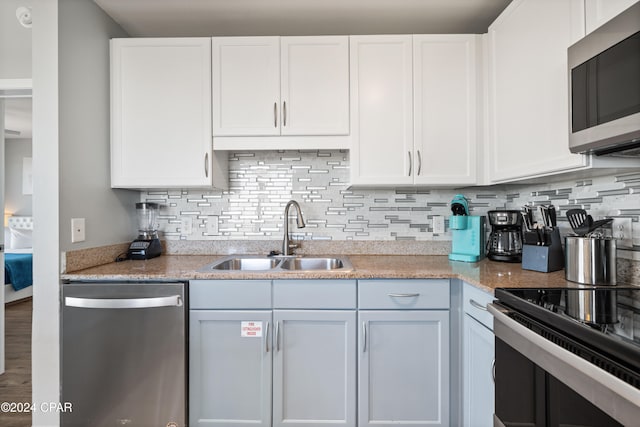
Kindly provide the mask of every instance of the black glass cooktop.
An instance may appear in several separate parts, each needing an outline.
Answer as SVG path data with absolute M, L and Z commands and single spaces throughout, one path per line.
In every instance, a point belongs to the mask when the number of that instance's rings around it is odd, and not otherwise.
M 542 336 L 615 375 L 640 389 L 640 287 L 610 287 L 558 288 L 496 289 L 495 296 L 500 304 L 510 309 L 507 315 Z

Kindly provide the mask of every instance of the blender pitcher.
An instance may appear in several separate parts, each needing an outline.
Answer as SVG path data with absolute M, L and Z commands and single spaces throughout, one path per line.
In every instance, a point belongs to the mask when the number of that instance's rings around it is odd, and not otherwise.
M 138 227 L 139 239 L 151 239 L 158 238 L 157 231 L 158 227 L 156 221 L 159 204 L 143 202 L 141 203 L 136 203 L 136 208 Z

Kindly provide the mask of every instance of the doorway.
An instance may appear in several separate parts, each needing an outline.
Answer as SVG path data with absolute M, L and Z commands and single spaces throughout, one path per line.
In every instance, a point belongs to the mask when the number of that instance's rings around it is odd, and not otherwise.
M 0 390 L 6 401 L 29 401 L 31 394 L 31 346 L 32 308 L 31 297 L 33 293 L 32 268 L 32 235 L 33 231 L 32 210 L 32 196 L 33 192 L 31 163 L 32 153 L 32 101 L 30 80 L 0 80 L 0 204 L 3 208 L 3 233 L 0 240 L 3 249 L 0 254 L 3 272 L 0 283 Z M 14 423 L 30 422 L 30 414 L 16 418 L 13 413 L 11 417 L 6 414 L 0 414 L 0 425 L 21 425 Z M 8 270 L 9 274 L 5 274 L 5 266 L 9 266 Z M 4 284 L 7 277 L 9 283 Z

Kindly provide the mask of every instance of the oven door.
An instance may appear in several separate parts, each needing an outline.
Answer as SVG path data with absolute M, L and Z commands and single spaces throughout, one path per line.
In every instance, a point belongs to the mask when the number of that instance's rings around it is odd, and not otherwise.
M 494 426 L 558 426 L 562 425 L 603 426 L 635 425 L 640 415 L 640 393 L 637 389 L 537 334 L 508 316 L 509 309 L 495 303 L 487 307 L 494 316 L 494 329 L 496 340 L 496 412 L 494 419 Z

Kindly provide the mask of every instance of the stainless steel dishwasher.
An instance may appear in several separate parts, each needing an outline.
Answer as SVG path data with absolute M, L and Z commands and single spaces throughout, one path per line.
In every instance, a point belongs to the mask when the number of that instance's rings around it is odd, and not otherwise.
M 61 401 L 71 403 L 73 410 L 62 414 L 61 421 L 63 427 L 80 426 L 104 427 L 108 426 L 183 427 L 187 425 L 186 408 L 186 288 L 185 283 L 133 282 L 74 282 L 62 285 L 61 378 Z

